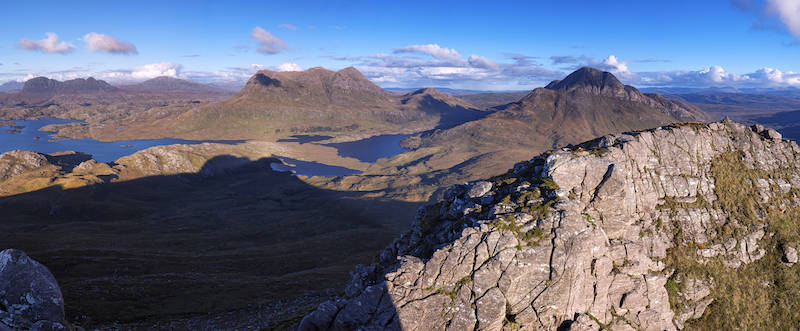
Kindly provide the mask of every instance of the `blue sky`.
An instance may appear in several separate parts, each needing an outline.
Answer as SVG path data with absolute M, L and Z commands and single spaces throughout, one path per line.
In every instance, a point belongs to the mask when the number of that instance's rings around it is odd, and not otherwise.
M 165 75 L 201 81 L 244 81 L 258 69 L 293 70 L 322 66 L 333 70 L 353 66 L 383 87 L 416 87 L 427 86 L 495 90 L 532 88 L 562 77 L 579 66 L 590 65 L 614 72 L 625 82 L 638 86 L 770 86 L 777 87 L 800 85 L 800 0 L 639 1 L 562 1 L 543 2 L 431 1 L 327 1 L 312 2 L 244 1 L 141 1 L 137 2 L 93 1 L 35 1 L 4 3 L 0 18 L 0 82 L 42 75 L 60 79 L 93 76 L 113 82 L 135 81 Z

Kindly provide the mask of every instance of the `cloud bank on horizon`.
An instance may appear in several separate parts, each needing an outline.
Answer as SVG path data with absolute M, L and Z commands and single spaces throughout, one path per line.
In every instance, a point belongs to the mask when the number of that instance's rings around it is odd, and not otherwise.
M 354 66 L 374 82 L 385 87 L 420 87 L 427 86 L 478 89 L 530 89 L 564 77 L 568 73 L 583 66 L 589 66 L 612 72 L 625 83 L 641 87 L 800 87 L 800 73 L 787 61 L 777 65 L 761 65 L 752 67 L 732 66 L 717 54 L 695 61 L 675 61 L 675 56 L 663 56 L 659 53 L 631 56 L 632 51 L 608 47 L 583 52 L 579 47 L 540 51 L 536 48 L 520 53 L 503 51 L 503 43 L 491 47 L 474 41 L 460 43 L 450 41 L 445 33 L 437 37 L 418 36 L 400 41 L 395 45 L 383 43 L 357 48 L 352 44 L 358 37 L 342 38 L 357 29 L 357 23 L 344 29 L 339 25 L 329 25 L 326 33 L 315 36 L 323 27 L 282 19 L 269 25 L 250 24 L 248 28 L 236 28 L 234 44 L 216 48 L 228 48 L 228 59 L 247 58 L 238 62 L 228 61 L 216 67 L 197 65 L 221 60 L 220 55 L 208 61 L 202 49 L 183 49 L 179 55 L 169 56 L 147 54 L 159 51 L 158 47 L 144 45 L 141 52 L 130 40 L 141 46 L 148 41 L 134 38 L 136 34 L 129 31 L 123 39 L 92 31 L 79 36 L 62 34 L 70 38 L 60 39 L 56 32 L 44 32 L 44 39 L 19 38 L 15 49 L 42 53 L 37 56 L 63 55 L 52 59 L 67 59 L 94 56 L 86 65 L 66 65 L 61 71 L 43 66 L 39 68 L 20 68 L 17 59 L 9 59 L 0 73 L 0 81 L 21 80 L 40 75 L 60 79 L 67 79 L 91 76 L 112 81 L 131 81 L 166 76 L 196 80 L 202 82 L 232 81 L 243 82 L 258 70 L 295 71 L 308 67 L 323 65 L 332 69 Z M 800 45 L 800 0 L 730 0 L 739 8 L 758 15 L 751 18 L 755 30 L 763 20 L 770 20 Z M 110 55 L 140 55 L 105 61 L 100 57 Z M 334 46 L 317 46 L 313 40 L 330 40 Z M 173 40 L 161 41 L 161 48 L 170 47 Z M 117 36 L 119 30 L 105 30 Z M 346 56 L 332 55 L 345 50 Z M 768 57 L 757 61 L 771 61 Z M 758 62 L 748 59 L 748 64 Z M 4 52 L 0 44 L 0 56 Z

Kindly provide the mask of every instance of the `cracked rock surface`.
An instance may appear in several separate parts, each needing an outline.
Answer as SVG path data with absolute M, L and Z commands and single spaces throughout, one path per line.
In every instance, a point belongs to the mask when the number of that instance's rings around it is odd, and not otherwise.
M 674 330 L 684 328 L 687 320 L 701 318 L 713 300 L 714 279 L 679 276 L 669 264 L 668 253 L 679 246 L 692 248 L 694 263 L 701 267 L 712 261 L 733 270 L 762 259 L 772 249 L 762 243 L 773 235 L 758 223 L 733 234 L 723 233 L 721 225 L 741 222 L 721 208 L 711 164 L 726 153 L 737 152 L 745 166 L 766 172 L 793 169 L 781 178 L 761 178 L 752 186 L 759 189 L 761 202 L 798 203 L 777 198 L 800 186 L 800 175 L 793 167 L 800 159 L 800 149 L 794 142 L 784 141 L 774 130 L 725 122 L 669 126 L 646 131 L 605 136 L 574 147 L 551 151 L 519 164 L 503 176 L 449 188 L 441 202 L 421 208 L 410 230 L 383 251 L 377 264 L 356 267 L 344 297 L 324 303 L 302 321 L 299 330 L 401 329 L 412 330 L 557 330 Z M 796 244 L 784 247 L 780 254 L 788 265 L 797 262 Z

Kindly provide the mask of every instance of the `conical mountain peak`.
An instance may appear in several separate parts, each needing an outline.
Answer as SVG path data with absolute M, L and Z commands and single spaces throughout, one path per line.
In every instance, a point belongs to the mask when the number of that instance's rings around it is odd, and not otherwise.
M 582 67 L 569 75 L 562 80 L 553 81 L 544 88 L 555 90 L 565 90 L 570 91 L 578 89 L 589 89 L 595 91 L 611 88 L 612 89 L 624 89 L 624 86 L 612 73 L 589 67 Z

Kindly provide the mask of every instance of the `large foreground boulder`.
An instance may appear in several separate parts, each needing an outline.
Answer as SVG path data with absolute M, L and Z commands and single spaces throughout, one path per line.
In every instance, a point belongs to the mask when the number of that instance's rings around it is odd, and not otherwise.
M 62 324 L 65 318 L 63 297 L 55 278 L 46 267 L 30 258 L 24 252 L 13 249 L 6 249 L 0 253 L 0 330 L 69 330 Z
M 356 268 L 343 298 L 324 303 L 301 322 L 300 330 L 404 329 L 409 330 L 659 330 L 693 329 L 710 330 L 796 329 L 800 320 L 800 272 L 795 255 L 800 235 L 800 149 L 796 143 L 782 139 L 774 130 L 725 121 L 711 124 L 689 123 L 602 137 L 577 146 L 550 151 L 518 165 L 507 173 L 488 180 L 449 188 L 441 202 L 421 208 L 411 230 L 385 249 L 377 263 Z

